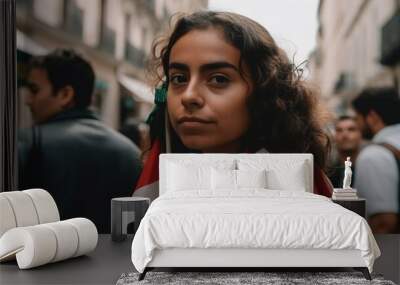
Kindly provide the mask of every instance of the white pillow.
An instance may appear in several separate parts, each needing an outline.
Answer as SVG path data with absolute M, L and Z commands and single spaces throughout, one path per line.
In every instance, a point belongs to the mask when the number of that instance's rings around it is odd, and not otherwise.
M 295 164 L 289 171 L 282 171 L 275 169 L 271 170 L 267 172 L 268 188 L 276 190 L 280 190 L 301 191 L 306 192 L 307 187 L 307 183 L 306 174 L 304 167 L 304 163 Z
M 168 191 L 181 191 L 197 189 L 211 189 L 211 179 L 210 175 L 211 167 L 186 166 L 181 164 L 169 163 L 168 166 L 168 172 L 167 187 Z
M 267 188 L 267 171 L 264 169 L 260 170 L 236 170 L 236 175 L 237 187 L 240 188 Z
M 223 170 L 212 168 L 211 174 L 212 188 L 214 190 L 224 189 L 225 190 L 236 190 L 242 188 L 267 188 L 267 182 L 266 171 L 265 169 L 261 170 Z
M 180 159 L 170 159 L 165 165 L 166 169 L 166 184 L 165 182 L 166 191 L 204 190 L 211 191 L 211 168 L 222 169 L 235 169 L 236 165 L 236 159 L 210 159 L 206 156 L 202 160 L 200 153 L 197 159 L 184 158 Z
M 212 184 L 211 188 L 214 190 L 223 189 L 231 190 L 235 190 L 237 188 L 236 185 L 237 185 L 236 180 L 236 170 L 222 169 L 218 169 L 212 168 L 211 173 L 211 178 Z
M 274 190 L 306 191 L 308 190 L 309 184 L 307 173 L 307 166 L 305 160 L 285 159 L 278 160 L 266 159 L 238 159 L 238 170 L 259 170 L 266 169 L 267 177 L 267 188 Z

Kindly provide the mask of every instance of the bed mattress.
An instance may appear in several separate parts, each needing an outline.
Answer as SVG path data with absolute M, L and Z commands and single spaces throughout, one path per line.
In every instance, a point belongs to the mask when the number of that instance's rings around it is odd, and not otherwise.
M 152 259 L 156 249 L 180 248 L 197 248 L 201 249 L 214 248 L 279 249 L 308 249 L 359 250 L 366 266 L 371 273 L 374 261 L 381 253 L 366 220 L 360 216 L 334 203 L 328 198 L 307 192 L 258 189 L 249 189 L 230 192 L 228 189 L 217 194 L 208 195 L 204 193 L 200 196 L 198 191 L 170 192 L 159 197 L 150 206 L 137 231 L 132 244 L 132 261 L 136 269 L 141 273 Z

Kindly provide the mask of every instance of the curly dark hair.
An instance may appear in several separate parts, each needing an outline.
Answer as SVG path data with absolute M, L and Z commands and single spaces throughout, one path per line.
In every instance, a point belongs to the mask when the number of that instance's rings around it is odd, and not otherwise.
M 380 116 L 382 120 L 385 125 L 391 125 L 400 123 L 400 101 L 399 92 L 395 88 L 391 87 L 376 87 L 374 88 L 369 88 L 365 89 L 352 101 L 352 105 L 355 110 L 363 116 L 366 117 L 371 110 L 373 110 Z
M 313 153 L 316 166 L 324 169 L 330 145 L 328 137 L 323 131 L 318 110 L 317 98 L 312 90 L 307 87 L 301 76 L 301 72 L 291 63 L 283 50 L 279 48 L 267 30 L 256 22 L 244 16 L 228 12 L 201 11 L 188 15 L 181 15 L 176 22 L 169 36 L 158 39 L 153 46 L 153 58 L 150 70 L 157 84 L 163 82 L 168 83 L 169 58 L 172 47 L 183 36 L 193 30 L 203 30 L 211 27 L 219 29 L 223 32 L 226 40 L 241 52 L 240 69 L 243 75 L 243 62 L 249 69 L 254 88 L 249 100 L 248 105 L 250 112 L 250 126 L 244 138 L 246 149 L 253 152 L 263 148 L 272 153 Z M 173 143 L 179 144 L 179 139 L 173 134 Z M 178 150 L 183 151 L 182 145 Z

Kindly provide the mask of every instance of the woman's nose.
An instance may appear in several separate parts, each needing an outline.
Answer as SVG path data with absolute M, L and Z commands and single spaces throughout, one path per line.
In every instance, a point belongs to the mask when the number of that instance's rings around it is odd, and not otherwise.
M 191 83 L 190 83 L 182 95 L 181 100 L 183 106 L 190 111 L 191 110 L 202 108 L 204 104 L 204 99 L 202 95 L 201 96 L 200 88 L 199 84 L 195 82 Z

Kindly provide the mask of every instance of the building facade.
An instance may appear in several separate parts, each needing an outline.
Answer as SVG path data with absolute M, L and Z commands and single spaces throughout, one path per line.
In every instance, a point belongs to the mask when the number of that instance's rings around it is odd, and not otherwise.
M 180 12 L 191 12 L 208 8 L 208 0 L 195 0 L 191 1 L 179 0 L 17 0 L 17 23 L 18 61 L 33 55 L 44 54 L 56 48 L 72 48 L 79 52 L 92 63 L 97 78 L 93 105 L 104 122 L 112 127 L 117 128 L 132 116 L 141 120 L 145 119 L 153 104 L 152 88 L 146 81 L 145 73 L 146 61 L 149 57 L 153 40 L 168 28 L 171 15 Z M 29 113 L 23 105 L 22 100 L 19 106 L 19 122 L 22 127 L 30 124 Z
M 400 74 L 400 0 L 321 0 L 318 9 L 319 27 L 317 38 L 317 47 L 311 55 L 309 66 L 311 79 L 320 89 L 322 99 L 326 102 L 330 109 L 338 115 L 349 112 L 352 99 L 365 87 L 392 86 L 399 88 Z

